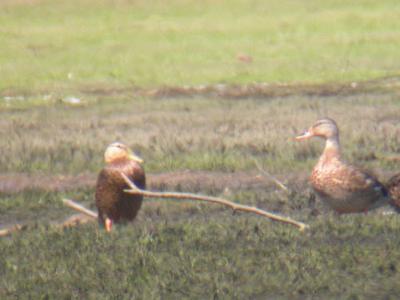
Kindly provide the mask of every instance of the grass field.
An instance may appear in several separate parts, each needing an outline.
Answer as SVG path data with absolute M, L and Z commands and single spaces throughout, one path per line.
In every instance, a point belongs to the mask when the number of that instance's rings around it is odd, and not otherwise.
M 400 67 L 398 51 L 400 47 L 400 20 L 398 16 L 399 2 L 395 0 L 376 1 L 364 0 L 355 2 L 338 0 L 310 1 L 275 0 L 265 1 L 150 1 L 40 1 L 6 1 L 0 2 L 0 71 L 1 75 L 0 90 L 4 94 L 20 92 L 29 93 L 47 91 L 78 90 L 85 86 L 106 86 L 112 88 L 136 85 L 145 86 L 220 83 L 279 82 L 319 82 L 361 80 L 397 74 Z M 253 57 L 253 63 L 248 64 L 237 61 L 237 55 L 244 53 Z
M 344 158 L 374 172 L 383 182 L 399 171 L 400 129 L 399 47 L 400 39 L 397 1 L 273 1 L 88 1 L 0 1 L 0 229 L 19 223 L 28 225 L 25 230 L 0 238 L 0 299 L 371 299 L 396 299 L 400 291 L 399 217 L 381 210 L 359 215 L 336 216 L 315 199 L 306 179 L 324 147 L 319 139 L 299 144 L 293 138 L 321 116 L 330 116 L 339 122 Z M 105 147 L 116 140 L 126 143 L 144 159 L 150 189 L 192 192 L 223 197 L 233 201 L 266 209 L 307 223 L 311 228 L 305 232 L 249 214 L 232 212 L 220 206 L 186 201 L 147 199 L 133 226 L 118 226 L 109 236 L 94 223 L 63 229 L 55 225 L 74 213 L 60 203 L 63 197 L 72 198 L 92 209 L 96 175 L 102 166 Z M 254 160 L 292 189 L 290 194 L 283 193 L 267 179 L 259 176 Z M 183 85 L 206 86 L 221 90 L 221 82 L 227 91 L 222 98 L 216 93 L 187 93 Z M 237 86 L 264 82 L 267 92 L 235 95 Z M 236 58 L 239 53 L 250 55 L 254 62 L 246 63 Z M 374 84 L 359 82 L 378 79 Z M 301 83 L 310 84 L 305 91 Z
M 194 98 L 168 99 L 120 99 L 103 97 L 101 101 L 90 100 L 83 107 L 60 104 L 2 111 L 2 135 L 11 134 L 14 138 L 0 141 L 3 152 L 1 167 L 12 180 L 4 184 L 0 202 L 1 226 L 24 222 L 30 226 L 27 230 L 0 240 L 0 295 L 4 298 L 42 296 L 52 298 L 103 298 L 128 296 L 132 298 L 299 298 L 334 298 L 395 297 L 398 293 L 398 234 L 399 218 L 395 215 L 384 215 L 379 211 L 364 215 L 337 216 L 328 212 L 319 202 L 315 203 L 307 186 L 307 175 L 322 149 L 321 141 L 297 144 L 292 138 L 320 115 L 329 115 L 337 119 L 342 129 L 342 141 L 346 158 L 373 170 L 384 180 L 398 169 L 398 163 L 386 159 L 398 155 L 400 134 L 398 125 L 399 103 L 397 94 L 365 94 L 340 98 L 331 97 L 311 98 L 294 96 L 285 98 L 232 100 Z M 51 223 L 66 217 L 72 213 L 61 205 L 61 197 L 71 197 L 93 209 L 94 182 L 97 170 L 101 168 L 103 147 L 115 139 L 125 141 L 145 158 L 150 188 L 195 192 L 225 197 L 234 201 L 281 213 L 310 224 L 312 229 L 300 234 L 296 229 L 242 213 L 235 215 L 221 207 L 188 202 L 148 200 L 133 227 L 118 228 L 110 237 L 92 224 L 64 230 L 55 228 Z M 258 179 L 253 159 L 257 159 L 270 172 L 286 183 L 294 191 L 288 197 L 265 179 Z M 63 176 L 91 177 L 89 181 L 60 185 Z M 18 186 L 24 173 L 38 185 Z M 178 172 L 180 180 L 169 179 L 167 172 Z M 363 120 L 354 119 L 355 113 L 363 116 Z M 234 176 L 226 180 L 226 173 Z M 195 172 L 204 172 L 202 178 Z

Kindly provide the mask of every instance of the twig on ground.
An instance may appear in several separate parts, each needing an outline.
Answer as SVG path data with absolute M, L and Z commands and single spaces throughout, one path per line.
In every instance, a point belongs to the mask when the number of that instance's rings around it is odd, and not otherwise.
M 257 168 L 261 173 L 263 176 L 267 178 L 273 182 L 281 189 L 287 193 L 289 193 L 291 192 L 287 186 L 285 185 L 280 181 L 274 177 L 262 168 L 258 161 L 254 159 L 255 164 Z
M 288 217 L 285 217 L 262 210 L 258 208 L 234 203 L 230 201 L 220 198 L 200 195 L 189 193 L 165 192 L 153 192 L 140 189 L 124 174 L 122 172 L 121 175 L 129 186 L 130 188 L 123 191 L 132 194 L 139 194 L 145 196 L 143 197 L 160 198 L 183 199 L 205 201 L 220 204 L 227 206 L 231 208 L 235 211 L 241 211 L 250 212 L 272 219 L 272 220 L 292 225 L 298 227 L 300 231 L 302 231 L 309 226 L 301 222 L 296 221 Z
M 65 205 L 88 216 L 96 219 L 98 218 L 98 214 L 95 212 L 86 208 L 83 206 L 72 200 L 64 198 L 63 201 L 64 205 Z
M 63 203 L 67 206 L 82 213 L 80 214 L 73 215 L 61 222 L 54 222 L 56 223 L 51 222 L 50 225 L 60 228 L 64 228 L 74 226 L 81 224 L 87 223 L 93 220 L 97 219 L 97 213 L 86 208 L 74 201 L 69 199 L 63 199 Z M 32 226 L 25 224 L 16 224 L 16 225 L 6 228 L 0 230 L 0 237 L 6 236 L 18 231 L 24 230 Z M 31 225 L 34 227 L 34 224 Z
M 381 158 L 381 159 L 386 160 L 392 162 L 400 162 L 400 156 L 384 156 L 382 157 Z
M 55 225 L 60 227 L 63 228 L 71 227 L 84 224 L 98 220 L 96 219 L 83 213 L 79 213 L 69 217 L 62 222 L 60 223 L 56 223 Z
M 0 230 L 0 237 L 6 236 L 14 232 L 22 230 L 26 228 L 27 226 L 23 224 L 18 224 L 13 226 L 12 226 L 8 228 L 3 228 L 5 229 Z

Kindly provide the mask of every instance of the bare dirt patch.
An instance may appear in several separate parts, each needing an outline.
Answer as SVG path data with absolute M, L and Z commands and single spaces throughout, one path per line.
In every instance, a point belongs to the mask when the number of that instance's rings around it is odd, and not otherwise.
M 149 189 L 160 190 L 172 189 L 175 190 L 183 190 L 195 192 L 203 190 L 235 190 L 255 188 L 270 188 L 275 187 L 271 181 L 263 177 L 256 171 L 251 171 L 247 172 L 243 171 L 230 173 L 207 171 L 182 171 L 154 174 L 147 175 Z M 0 174 L 0 193 L 12 194 L 21 192 L 25 190 L 40 190 L 52 192 L 94 187 L 96 180 L 96 174 L 85 173 L 74 176 L 70 175 L 33 175 L 21 173 L 15 174 Z M 307 173 L 294 173 L 276 177 L 281 181 L 292 184 L 299 181 L 304 183 L 307 179 Z
M 173 86 L 150 87 L 130 86 L 117 86 L 93 83 L 82 85 L 78 88 L 79 93 L 94 96 L 121 96 L 132 95 L 159 99 L 162 98 L 197 97 L 195 96 L 205 97 L 235 99 L 257 98 L 266 99 L 277 97 L 302 96 L 328 97 L 333 96 L 346 96 L 367 93 L 394 92 L 400 92 L 400 76 L 389 76 L 370 80 L 346 82 L 341 83 L 331 82 L 319 84 L 297 83 L 269 83 L 265 82 L 245 84 L 216 84 Z M 0 92 L 0 96 L 4 97 L 9 96 L 33 96 L 29 91 L 23 90 L 6 89 Z M 37 94 L 48 94 L 54 92 L 50 90 L 39 90 Z
M 390 91 L 400 90 L 400 77 L 396 76 L 392 76 L 377 79 L 357 82 L 312 84 L 258 83 L 254 83 L 241 85 L 229 84 L 218 84 L 191 86 L 166 86 L 154 88 L 143 88 L 139 87 L 123 88 L 115 88 L 92 85 L 79 88 L 82 93 L 96 95 L 112 95 L 125 94 L 129 92 L 137 95 L 158 98 L 194 97 L 192 96 L 214 97 L 234 99 L 253 98 L 265 98 L 284 97 L 296 95 L 305 96 L 327 97 L 332 96 L 345 96 L 366 93 Z
M 56 175 L 52 176 L 40 175 L 33 175 L 21 173 L 17 173 L 13 174 L 0 174 L 0 192 L 9 194 L 21 192 L 25 190 L 32 190 L 55 191 L 64 191 L 70 189 L 74 189 L 87 187 L 95 184 L 95 176 L 88 174 L 81 174 L 76 176 L 64 175 Z
M 235 191 L 243 189 L 266 189 L 277 188 L 275 184 L 269 179 L 263 176 L 257 171 L 242 171 L 229 173 L 216 171 L 198 171 L 184 170 L 182 171 L 169 172 L 147 175 L 148 189 L 155 190 L 172 190 L 196 192 L 204 190 L 212 190 L 216 191 L 231 190 Z M 84 188 L 94 188 L 96 182 L 97 174 L 87 173 L 76 175 L 45 175 L 18 173 L 7 174 L 0 174 L 0 193 L 10 194 L 22 192 L 26 190 L 40 190 L 50 192 L 59 192 Z M 301 186 L 307 183 L 309 172 L 295 172 L 293 173 L 276 175 L 278 180 L 290 186 Z M 390 178 L 395 172 L 386 172 L 375 170 L 375 175 L 382 179 Z

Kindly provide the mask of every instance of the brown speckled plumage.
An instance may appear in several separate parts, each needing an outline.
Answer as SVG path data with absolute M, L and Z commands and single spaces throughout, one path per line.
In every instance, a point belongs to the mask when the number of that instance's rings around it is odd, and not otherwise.
M 326 139 L 326 145 L 324 151 L 317 164 L 313 169 L 310 179 L 311 184 L 318 197 L 338 213 L 348 213 L 365 212 L 369 210 L 380 206 L 388 202 L 388 198 L 386 189 L 376 178 L 364 171 L 358 168 L 348 164 L 341 160 L 338 131 L 336 124 L 333 120 L 327 118 L 320 120 L 308 130 L 306 134 L 298 137 L 298 139 L 302 139 L 306 137 L 318 136 Z
M 387 184 L 387 187 L 390 197 L 391 204 L 395 207 L 398 212 L 400 211 L 400 174 L 397 174 L 391 178 Z
M 340 213 L 345 213 L 364 212 L 379 206 L 381 203 L 386 201 L 386 192 L 384 186 L 375 178 L 371 175 L 353 166 L 347 164 L 334 157 L 323 163 L 324 159 L 323 156 L 313 170 L 310 179 L 313 188 L 321 200 L 325 202 L 336 211 Z
M 104 225 L 106 217 L 116 223 L 126 221 L 133 221 L 142 205 L 143 196 L 139 195 L 134 195 L 126 193 L 122 190 L 129 188 L 120 174 L 121 171 L 140 188 L 145 188 L 145 174 L 141 165 L 136 161 L 131 160 L 127 158 L 121 158 L 108 162 L 98 175 L 95 198 L 98 211 L 100 224 Z

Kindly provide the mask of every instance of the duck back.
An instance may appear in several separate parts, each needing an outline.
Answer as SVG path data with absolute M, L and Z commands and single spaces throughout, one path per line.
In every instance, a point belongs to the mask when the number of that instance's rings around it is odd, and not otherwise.
M 98 176 L 96 188 L 96 193 L 95 197 L 96 201 L 96 205 L 99 213 L 99 221 L 103 224 L 106 217 L 108 217 L 116 222 L 127 221 L 133 221 L 142 205 L 143 196 L 125 193 L 124 190 L 130 188 L 122 177 L 120 173 L 124 174 L 141 189 L 144 189 L 146 184 L 144 169 L 136 162 L 129 160 L 112 162 L 102 169 Z

